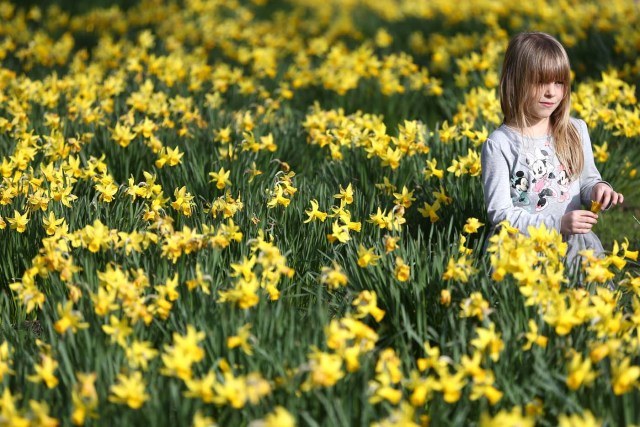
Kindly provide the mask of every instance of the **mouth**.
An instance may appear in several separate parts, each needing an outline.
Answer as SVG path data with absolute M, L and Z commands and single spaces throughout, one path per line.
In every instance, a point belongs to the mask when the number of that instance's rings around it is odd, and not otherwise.
M 557 104 L 553 102 L 540 102 L 540 104 L 546 108 L 551 108 L 555 106 Z

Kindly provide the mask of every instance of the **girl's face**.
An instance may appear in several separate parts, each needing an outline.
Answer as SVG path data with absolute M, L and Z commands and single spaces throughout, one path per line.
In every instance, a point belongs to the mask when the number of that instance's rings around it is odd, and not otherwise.
M 548 119 L 561 103 L 564 98 L 565 92 L 565 86 L 563 82 L 559 81 L 552 81 L 554 82 L 542 83 L 533 88 L 529 101 L 528 112 L 537 120 L 543 120 Z

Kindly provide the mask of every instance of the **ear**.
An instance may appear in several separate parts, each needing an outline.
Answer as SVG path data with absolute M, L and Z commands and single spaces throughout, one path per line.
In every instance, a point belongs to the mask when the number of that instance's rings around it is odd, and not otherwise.
M 524 172 L 522 171 L 517 171 L 516 174 L 516 176 L 521 178 L 524 177 Z
M 555 177 L 556 176 L 552 173 L 554 172 L 550 172 L 548 176 L 549 179 L 554 179 Z

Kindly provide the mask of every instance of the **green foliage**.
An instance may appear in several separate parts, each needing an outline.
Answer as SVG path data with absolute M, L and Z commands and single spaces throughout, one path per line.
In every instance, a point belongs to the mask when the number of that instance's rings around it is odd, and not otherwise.
M 544 316 L 548 307 L 531 303 L 514 274 L 497 281 L 485 246 L 489 233 L 477 161 L 480 143 L 463 131 L 491 131 L 497 124 L 481 112 L 465 115 L 462 106 L 473 89 L 484 86 L 488 67 L 464 74 L 458 61 L 476 54 L 492 65 L 499 55 L 489 49 L 507 42 L 487 14 L 463 19 L 444 8 L 430 17 L 412 16 L 406 3 L 407 18 L 390 19 L 371 4 L 350 9 L 358 34 L 331 25 L 344 17 L 340 2 L 301 6 L 294 2 L 234 2 L 228 5 L 200 2 L 59 2 L 60 7 L 78 19 L 73 29 L 45 2 L 29 0 L 15 17 L 37 5 L 49 19 L 51 40 L 28 41 L 45 21 L 30 20 L 13 53 L 7 47 L 0 76 L 0 154 L 3 166 L 0 198 L 14 186 L 21 192 L 0 203 L 0 309 L 0 345 L 7 343 L 13 353 L 0 356 L 0 390 L 11 392 L 22 415 L 34 417 L 29 401 L 46 402 L 51 416 L 70 426 L 81 373 L 96 373 L 97 417 L 79 424 L 190 425 L 198 413 L 213 418 L 220 425 L 247 425 L 284 406 L 300 425 L 369 426 L 404 408 L 390 397 L 374 402 L 385 371 L 378 367 L 386 350 L 393 349 L 402 378 L 391 385 L 412 410 L 413 423 L 429 419 L 432 425 L 477 425 L 481 418 L 543 402 L 535 422 L 555 426 L 563 415 L 591 412 L 606 425 L 638 424 L 638 379 L 620 396 L 612 391 L 614 353 L 593 365 L 599 376 L 575 390 L 566 384 L 573 350 L 588 358 L 593 346 L 609 337 L 584 320 L 564 334 Z M 622 136 L 614 123 L 601 119 L 590 130 L 594 145 L 608 141 L 608 160 L 596 163 L 604 178 L 626 196 L 625 209 L 603 213 L 596 229 L 607 250 L 629 238 L 626 270 L 614 269 L 613 279 L 597 286 L 572 275 L 557 293 L 583 289 L 589 299 L 612 283 L 616 290 L 613 308 L 603 303 L 602 316 L 621 314 L 621 329 L 636 321 L 637 296 L 621 284 L 639 273 L 631 253 L 640 246 L 640 186 L 635 171 L 640 154 L 638 135 Z M 606 79 L 599 74 L 610 67 L 620 71 L 625 85 L 638 82 L 628 53 L 613 56 L 618 36 L 574 28 L 577 41 L 569 51 L 578 66 L 578 82 L 600 87 Z M 475 378 L 467 371 L 459 395 L 452 397 L 443 390 L 446 379 L 423 400 L 413 396 L 416 378 L 436 374 L 420 365 L 440 359 L 448 375 L 463 371 L 464 360 L 482 353 L 482 368 L 502 397 L 494 402 L 474 395 Z M 347 369 L 348 357 L 340 353 L 340 380 L 309 385 L 316 369 L 326 381 L 334 373 L 313 364 L 318 353 L 337 356 L 339 336 L 358 313 L 357 301 L 366 292 L 374 292 L 384 317 L 359 316 L 358 332 L 376 335 L 371 342 L 349 338 L 359 366 Z M 323 74 L 319 71 L 329 53 L 296 54 L 335 32 L 329 46 L 366 47 L 376 73 L 360 77 L 357 85 L 342 93 L 339 85 L 352 71 L 352 64 Z M 190 381 L 203 378 L 212 371 L 219 386 L 257 373 L 270 390 L 254 402 L 232 400 L 259 389 L 259 381 L 212 393 L 216 399 L 188 395 Z M 190 348 L 203 351 L 202 359 L 189 366 L 187 379 L 165 372 L 169 355 L 191 328 L 205 335 Z M 141 372 L 147 397 L 139 409 L 113 400 L 118 376 Z M 42 209 L 29 203 L 38 188 L 53 195 L 54 183 L 43 170 L 50 165 L 64 179 L 72 177 L 73 200 L 67 205 L 51 197 Z M 425 42 L 424 51 L 409 47 L 411 37 L 438 34 L 452 41 L 449 66 L 439 70 L 434 58 L 440 44 Z M 393 54 L 409 53 L 407 72 L 394 71 L 402 88 L 385 94 L 382 61 L 401 61 Z M 46 354 L 55 358 L 58 386 L 49 387 L 30 378 Z M 272 75 L 258 68 L 254 50 L 272 43 L 282 50 Z M 242 279 L 259 282 L 252 305 L 224 301 L 224 293 L 241 288 Z M 140 129 L 126 144 L 118 144 L 116 125 L 134 129 L 148 117 L 159 127 L 152 132 L 159 146 Z M 340 116 L 340 122 L 319 133 L 331 141 L 324 145 L 315 141 L 307 122 L 324 114 Z M 515 8 L 516 17 L 495 17 L 510 33 L 520 29 L 517 23 L 545 22 L 531 10 Z M 502 347 L 494 358 L 474 344 L 480 332 L 494 327 Z M 68 29 L 76 43 L 60 63 L 46 55 Z M 129 353 L 135 342 L 146 342 L 158 353 L 142 369 Z M 59 330 L 64 305 L 70 302 L 87 328 Z M 416 139 L 393 166 L 385 149 L 399 148 L 411 125 L 417 126 Z M 531 319 L 549 344 L 523 351 Z M 60 99 L 46 108 L 44 81 L 63 79 Z M 470 278 L 448 277 L 451 262 L 460 259 L 466 247 Z M 309 60 L 315 79 L 294 88 L 298 72 L 289 68 Z M 69 227 L 50 238 L 45 222 L 52 213 Z M 132 332 L 121 341 L 107 330 L 117 321 L 126 321 Z M 250 324 L 249 353 L 229 342 Z M 182 187 L 192 197 L 189 213 L 173 205 Z M 435 204 L 439 192 L 447 197 L 432 220 L 418 209 Z M 131 285 L 100 311 L 100 294 Z M 488 307 L 472 315 L 462 313 L 477 294 Z M 604 118 L 615 107 L 632 108 L 618 100 L 596 105 Z M 425 164 L 434 158 L 444 177 L 424 176 Z M 18 166 L 33 134 L 35 151 L 24 169 Z M 328 218 L 307 222 L 313 199 Z M 382 26 L 394 37 L 388 47 L 374 43 Z M 210 176 L 228 170 L 230 183 L 219 189 Z M 349 220 L 353 226 L 344 242 L 330 240 Z M 161 163 L 169 148 L 183 154 L 177 164 Z M 11 225 L 16 214 L 29 213 L 24 232 Z M 406 189 L 416 199 L 403 207 L 394 194 Z M 151 188 L 149 175 L 162 191 L 147 197 L 131 193 Z M 379 208 L 390 216 L 385 229 L 372 221 Z M 346 286 L 332 285 L 325 275 L 339 272 L 346 278 Z M 20 292 L 31 284 L 42 296 L 41 306 L 29 307 L 38 296 Z M 287 204 L 268 206 L 288 183 Z M 277 268 L 276 294 L 269 294 L 269 268 Z M 51 152 L 56 128 L 62 133 L 62 153 Z M 477 233 L 464 230 L 469 217 L 484 224 Z M 380 258 L 361 266 L 362 247 Z M 110 78 L 122 82 L 122 92 L 108 94 Z M 228 215 L 211 208 L 216 202 L 238 209 Z M 630 348 L 639 339 L 636 332 L 620 338 Z M 129 310 L 134 305 L 151 310 L 137 319 Z M 209 288 L 188 285 L 202 273 Z M 149 84 L 154 90 L 136 101 L 133 95 Z M 155 37 L 152 47 L 141 48 L 145 33 Z M 225 234 L 232 222 L 241 235 L 236 239 Z M 169 248 L 179 236 L 187 236 L 175 253 Z M 134 247 L 135 232 L 146 237 L 140 249 Z M 215 77 L 226 65 L 236 77 Z M 289 17 L 295 32 L 282 27 L 282 16 Z M 251 147 L 272 136 L 274 146 Z M 353 189 L 353 202 L 336 196 Z M 251 264 L 251 279 L 237 272 Z M 54 127 L 50 113 L 58 114 L 62 125 Z M 114 187 L 113 201 L 100 187 Z M 293 96 L 284 96 L 281 84 L 292 88 Z M 389 248 L 387 238 L 398 238 L 397 248 Z M 425 79 L 413 88 L 408 76 Z M 8 405 L 0 402 L 0 425 Z M 166 290 L 177 277 L 175 296 Z M 92 245 L 93 231 L 106 230 Z M 397 271 L 408 266 L 408 281 Z M 638 356 L 630 355 L 631 364 L 638 369 Z M 228 127 L 229 142 L 219 136 Z M 113 15 L 131 21 L 111 22 Z M 456 162 L 467 168 L 456 174 Z M 483 101 L 496 101 L 492 91 Z M 438 358 L 426 354 L 437 347 Z M 385 150 L 372 148 L 382 140 Z

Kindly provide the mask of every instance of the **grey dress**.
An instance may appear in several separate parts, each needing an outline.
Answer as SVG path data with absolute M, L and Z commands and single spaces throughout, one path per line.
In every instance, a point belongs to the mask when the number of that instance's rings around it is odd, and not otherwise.
M 503 124 L 491 134 L 483 145 L 481 160 L 485 203 L 493 231 L 497 224 L 505 219 L 526 235 L 528 225 L 540 226 L 543 222 L 548 228 L 560 230 L 562 215 L 571 211 L 590 207 L 592 189 L 597 183 L 604 182 L 595 165 L 590 139 L 586 124 L 583 120 L 571 118 L 571 122 L 578 130 L 581 137 L 584 155 L 584 169 L 579 178 L 569 182 L 567 173 L 556 157 L 552 138 L 546 136 L 538 138 L 525 137 L 516 130 Z M 584 249 L 593 249 L 596 256 L 601 256 L 604 252 L 601 242 L 593 232 L 585 234 L 563 235 L 564 240 L 568 243 L 566 261 L 569 266 L 575 266 L 581 259 L 578 252 Z

